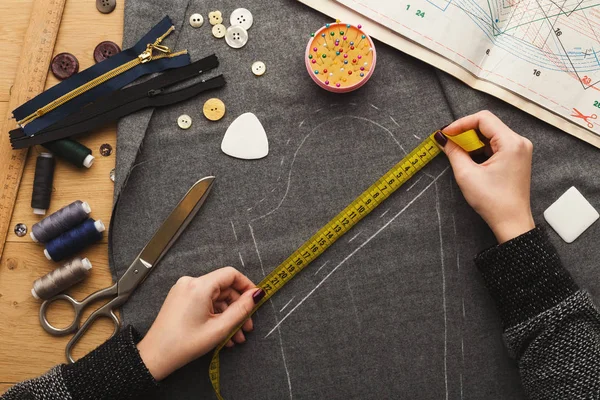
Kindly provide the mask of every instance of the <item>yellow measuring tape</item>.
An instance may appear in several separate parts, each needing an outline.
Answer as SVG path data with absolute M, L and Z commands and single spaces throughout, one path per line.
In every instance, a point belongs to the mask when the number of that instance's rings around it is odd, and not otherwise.
M 253 313 L 297 274 L 323 253 L 330 246 L 373 210 L 441 152 L 434 138 L 434 132 L 411 152 L 338 214 L 260 282 L 258 286 L 265 291 L 265 296 L 255 307 Z M 220 391 L 220 371 L 219 352 L 225 345 L 242 326 L 241 323 L 215 350 L 209 368 L 209 376 L 213 387 L 219 400 L 223 400 Z M 468 152 L 483 148 L 483 144 L 474 130 L 469 130 L 459 135 L 447 137 Z

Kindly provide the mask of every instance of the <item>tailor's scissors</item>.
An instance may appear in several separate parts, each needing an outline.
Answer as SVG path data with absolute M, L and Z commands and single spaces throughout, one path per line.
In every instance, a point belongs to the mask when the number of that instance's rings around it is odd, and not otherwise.
M 149 273 L 160 261 L 200 209 L 207 197 L 212 187 L 215 177 L 211 176 L 201 179 L 194 184 L 175 208 L 162 224 L 123 275 L 114 285 L 94 292 L 81 301 L 77 301 L 70 296 L 65 294 L 58 295 L 44 302 L 40 309 L 40 322 L 45 331 L 53 335 L 60 336 L 75 333 L 66 346 L 65 354 L 68 361 L 74 363 L 71 353 L 73 347 L 78 342 L 94 321 L 101 317 L 112 319 L 114 328 L 111 338 L 119 331 L 121 323 L 114 310 L 123 305 L 134 291 L 144 280 Z M 74 319 L 68 327 L 60 329 L 53 326 L 48 322 L 46 315 L 48 307 L 51 303 L 58 300 L 64 300 L 71 304 L 75 313 Z M 91 313 L 87 320 L 80 325 L 81 316 L 84 309 L 93 302 L 110 297 L 114 298 Z

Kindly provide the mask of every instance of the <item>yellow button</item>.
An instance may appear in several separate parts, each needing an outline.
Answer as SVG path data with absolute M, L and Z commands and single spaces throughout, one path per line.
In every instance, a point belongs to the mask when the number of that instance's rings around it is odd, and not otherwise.
M 224 103 L 219 99 L 215 98 L 211 98 L 205 102 L 203 108 L 203 112 L 206 118 L 212 121 L 218 121 L 224 116 L 226 108 Z

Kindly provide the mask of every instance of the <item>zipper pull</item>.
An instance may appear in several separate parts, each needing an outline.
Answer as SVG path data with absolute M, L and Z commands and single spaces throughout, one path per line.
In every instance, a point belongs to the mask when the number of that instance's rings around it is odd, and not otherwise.
M 167 54 L 171 54 L 171 50 L 166 46 L 162 45 L 151 44 L 148 44 L 146 50 L 139 55 L 138 57 L 141 63 L 146 63 L 152 60 L 153 58 L 153 54 L 154 50 Z

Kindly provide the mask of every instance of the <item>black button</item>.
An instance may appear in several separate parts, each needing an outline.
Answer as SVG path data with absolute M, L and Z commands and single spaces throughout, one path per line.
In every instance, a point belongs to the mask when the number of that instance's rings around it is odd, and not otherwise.
M 96 6 L 99 12 L 106 14 L 110 13 L 115 9 L 116 5 L 116 0 L 96 0 Z
M 74 55 L 65 52 L 59 54 L 54 57 L 51 63 L 51 68 L 52 72 L 57 79 L 63 80 L 68 78 L 79 71 L 79 63 L 77 59 Z
M 109 58 L 121 51 L 120 47 L 115 43 L 111 41 L 104 41 L 99 43 L 94 50 L 94 58 L 97 63 Z

